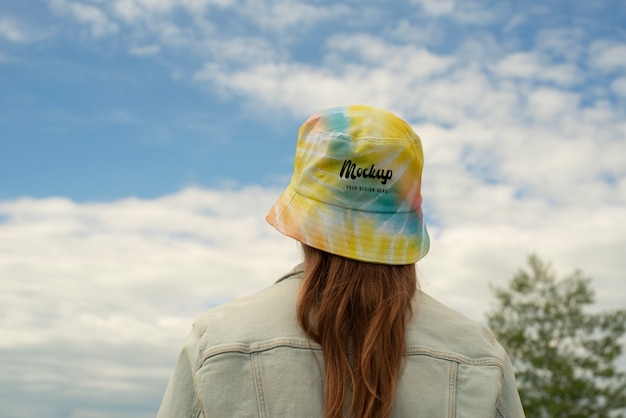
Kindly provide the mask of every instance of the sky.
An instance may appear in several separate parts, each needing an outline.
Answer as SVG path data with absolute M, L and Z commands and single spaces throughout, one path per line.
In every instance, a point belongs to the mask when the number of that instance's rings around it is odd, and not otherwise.
M 597 311 L 626 307 L 626 4 L 620 0 L 597 1 L 376 0 L 0 0 L 0 416 L 5 417 L 154 417 L 179 350 L 194 318 L 204 310 L 270 285 L 301 259 L 296 243 L 267 226 L 264 217 L 290 179 L 298 126 L 312 113 L 330 107 L 358 103 L 387 108 L 407 120 L 422 139 L 425 155 L 423 182 L 424 211 L 431 238 L 431 251 L 418 265 L 421 289 L 480 323 L 494 304 L 489 285 L 504 286 L 534 252 L 562 277 L 579 268 L 594 281 Z

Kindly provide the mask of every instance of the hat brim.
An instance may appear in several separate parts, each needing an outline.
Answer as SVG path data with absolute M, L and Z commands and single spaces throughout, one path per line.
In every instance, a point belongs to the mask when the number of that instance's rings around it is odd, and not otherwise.
M 402 212 L 377 213 L 336 206 L 299 194 L 290 183 L 281 195 L 265 219 L 280 232 L 309 246 L 340 256 L 365 262 L 398 265 L 413 264 L 425 256 L 429 249 L 429 238 L 422 214 L 413 210 Z

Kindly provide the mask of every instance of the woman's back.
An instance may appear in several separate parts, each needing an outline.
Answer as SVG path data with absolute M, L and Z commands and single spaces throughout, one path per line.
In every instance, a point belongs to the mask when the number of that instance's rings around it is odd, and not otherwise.
M 320 346 L 311 343 L 299 326 L 296 317 L 296 302 L 302 279 L 302 270 L 298 268 L 274 285 L 252 296 L 234 301 L 208 311 L 198 319 L 183 351 L 159 413 L 161 417 L 323 417 L 324 360 Z M 508 357 L 488 330 L 434 300 L 419 291 L 415 298 L 416 312 L 407 329 L 407 360 L 398 384 L 392 417 L 523 417 Z M 185 390 L 180 389 L 184 384 L 192 385 Z M 189 397 L 179 395 L 188 393 Z

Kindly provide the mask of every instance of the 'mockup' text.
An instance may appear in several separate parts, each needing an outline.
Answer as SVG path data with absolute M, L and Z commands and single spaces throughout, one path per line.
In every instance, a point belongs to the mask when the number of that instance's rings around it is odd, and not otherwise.
M 366 178 L 375 179 L 379 179 L 383 185 L 387 183 L 388 180 L 392 178 L 393 173 L 392 170 L 376 169 L 374 164 L 369 167 L 364 168 L 362 167 L 357 167 L 357 165 L 350 160 L 345 160 L 341 169 L 339 176 L 347 179 Z

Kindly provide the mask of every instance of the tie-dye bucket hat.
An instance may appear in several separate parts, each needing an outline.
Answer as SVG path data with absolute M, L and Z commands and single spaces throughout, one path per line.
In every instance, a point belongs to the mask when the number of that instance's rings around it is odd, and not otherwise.
M 423 153 L 420 139 L 407 123 L 388 111 L 361 105 L 333 108 L 313 115 L 300 127 L 293 175 L 290 183 L 270 211 L 266 220 L 280 232 L 314 248 L 355 260 L 384 264 L 412 264 L 425 256 L 429 248 L 429 238 L 423 219 L 421 207 L 421 178 L 423 163 Z

